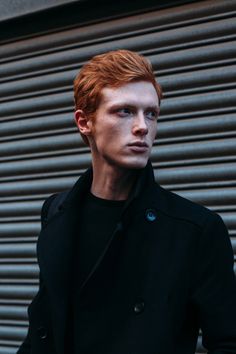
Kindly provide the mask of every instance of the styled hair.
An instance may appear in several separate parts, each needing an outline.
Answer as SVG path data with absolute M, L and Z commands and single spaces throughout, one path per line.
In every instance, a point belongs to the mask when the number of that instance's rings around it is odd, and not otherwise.
M 141 55 L 135 52 L 127 50 L 115 50 L 94 56 L 90 61 L 83 66 L 74 81 L 74 90 L 75 110 L 82 110 L 89 118 L 93 118 L 94 115 L 99 106 L 102 96 L 102 90 L 104 87 L 117 88 L 130 82 L 145 81 L 152 83 L 157 93 L 160 103 L 162 96 L 162 90 L 160 84 L 156 81 L 152 66 L 148 59 Z M 82 136 L 86 142 L 87 139 L 82 134 Z

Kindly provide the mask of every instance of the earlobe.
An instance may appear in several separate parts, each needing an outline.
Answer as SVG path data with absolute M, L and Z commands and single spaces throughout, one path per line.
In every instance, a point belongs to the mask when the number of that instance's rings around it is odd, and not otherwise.
M 76 110 L 75 113 L 75 121 L 76 125 L 82 134 L 86 135 L 90 135 L 91 133 L 91 126 L 90 121 L 86 115 L 83 110 Z

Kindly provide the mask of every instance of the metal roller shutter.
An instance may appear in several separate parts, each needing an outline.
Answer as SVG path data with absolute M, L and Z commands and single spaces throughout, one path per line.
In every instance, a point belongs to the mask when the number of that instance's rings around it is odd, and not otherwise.
M 80 66 L 93 55 L 116 48 L 126 48 L 138 51 L 150 58 L 165 92 L 157 137 L 152 155 L 157 179 L 163 186 L 184 196 L 209 207 L 221 214 L 229 229 L 233 246 L 236 252 L 236 186 L 236 89 L 235 85 L 236 71 L 236 1 L 211 0 L 159 10 L 64 30 L 7 43 L 0 46 L 0 160 L 1 164 L 0 181 L 0 354 L 13 354 L 25 336 L 27 329 L 27 306 L 38 289 L 38 269 L 35 254 L 35 244 L 40 228 L 40 209 L 43 201 L 49 194 L 69 188 L 90 163 L 90 156 L 73 124 L 73 104 L 72 81 Z M 198 351 L 202 350 L 199 344 Z

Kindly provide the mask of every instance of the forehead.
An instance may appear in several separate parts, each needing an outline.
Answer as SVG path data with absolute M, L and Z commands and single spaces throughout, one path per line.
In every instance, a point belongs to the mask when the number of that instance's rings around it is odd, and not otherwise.
M 143 106 L 155 106 L 159 107 L 159 101 L 157 93 L 152 83 L 143 81 L 133 82 L 122 85 L 117 88 L 106 87 L 102 89 L 102 97 L 100 105 L 107 106 L 114 105 L 118 105 L 124 103 L 132 105 Z

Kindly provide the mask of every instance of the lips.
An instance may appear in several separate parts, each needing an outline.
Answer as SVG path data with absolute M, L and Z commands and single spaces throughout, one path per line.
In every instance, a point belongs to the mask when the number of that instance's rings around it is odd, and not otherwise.
M 129 144 L 128 145 L 130 149 L 134 152 L 139 153 L 143 153 L 147 151 L 148 149 L 149 148 L 147 143 L 138 141 L 134 141 L 136 142 L 133 142 Z
M 131 146 L 144 147 L 148 148 L 148 144 L 146 142 L 136 141 L 129 144 L 129 146 Z

